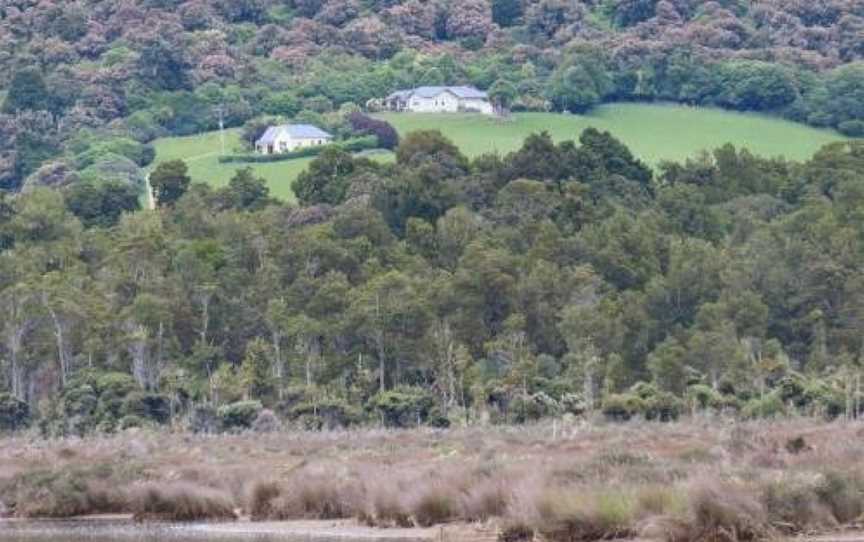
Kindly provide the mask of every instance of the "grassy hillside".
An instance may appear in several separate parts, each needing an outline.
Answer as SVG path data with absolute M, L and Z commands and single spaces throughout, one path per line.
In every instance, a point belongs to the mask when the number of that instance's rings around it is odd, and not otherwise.
M 217 186 L 225 186 L 237 170 L 247 166 L 243 164 L 223 164 L 218 161 L 221 147 L 219 131 L 194 136 L 157 139 L 154 143 L 156 154 L 156 163 L 168 160 L 183 159 L 189 167 L 191 178 L 196 182 L 204 182 Z M 293 201 L 294 197 L 291 185 L 298 175 L 305 169 L 312 158 L 302 158 L 288 161 L 259 164 L 250 164 L 258 175 L 266 179 L 270 187 L 271 194 L 285 200 Z M 239 128 L 225 131 L 225 148 L 227 153 L 242 151 Z
M 682 160 L 702 150 L 715 148 L 729 142 L 763 156 L 784 156 L 790 159 L 807 159 L 824 144 L 845 138 L 834 131 L 816 129 L 800 124 L 762 115 L 737 113 L 722 110 L 671 105 L 639 104 L 616 104 L 597 107 L 590 114 L 582 116 L 547 113 L 532 113 L 516 114 L 507 121 L 475 115 L 385 114 L 378 115 L 393 124 L 401 134 L 420 129 L 438 128 L 470 155 L 496 151 L 503 153 L 516 149 L 529 133 L 547 130 L 556 140 L 577 139 L 581 131 L 590 126 L 609 131 L 624 142 L 643 160 L 655 164 L 662 160 Z
M 598 107 L 591 114 L 583 116 L 542 113 L 517 114 L 505 121 L 476 115 L 404 114 L 382 114 L 378 116 L 391 122 L 401 134 L 420 129 L 439 129 L 449 137 L 468 155 L 473 156 L 486 152 L 506 153 L 519 147 L 528 134 L 545 130 L 558 140 L 578 138 L 581 131 L 590 126 L 609 131 L 622 140 L 641 158 L 654 165 L 663 159 L 682 160 L 702 150 L 715 148 L 728 142 L 751 149 L 755 154 L 803 160 L 824 144 L 844 138 L 840 134 L 766 116 L 684 106 L 641 104 L 618 104 Z M 221 146 L 219 132 L 209 132 L 198 136 L 163 138 L 154 142 L 157 153 L 157 162 L 179 158 L 187 161 L 193 181 L 224 186 L 241 164 L 221 164 L 218 160 Z M 286 200 L 294 200 L 291 184 L 312 159 L 303 158 L 282 162 L 251 165 L 258 175 L 268 180 L 273 195 Z M 225 147 L 228 153 L 241 149 L 240 130 L 226 130 Z

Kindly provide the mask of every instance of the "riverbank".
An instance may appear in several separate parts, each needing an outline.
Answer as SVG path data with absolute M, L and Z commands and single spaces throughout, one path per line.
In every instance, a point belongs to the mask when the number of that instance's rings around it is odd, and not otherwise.
M 236 534 L 275 531 L 306 536 L 306 531 L 374 535 L 428 539 L 459 526 L 483 531 L 481 539 L 514 542 L 535 537 L 556 542 L 569 542 L 616 538 L 648 538 L 684 542 L 694 540 L 747 540 L 832 532 L 854 527 L 864 513 L 863 426 L 855 423 L 796 420 L 740 424 L 721 420 L 690 420 L 673 424 L 638 423 L 599 425 L 560 422 L 526 427 L 480 427 L 446 430 L 421 429 L 406 431 L 369 430 L 314 433 L 278 433 L 210 436 L 133 431 L 111 436 L 50 441 L 21 438 L 0 440 L 0 499 L 13 517 L 66 517 L 89 513 L 131 513 L 140 519 L 180 521 L 223 520 L 203 527 Z

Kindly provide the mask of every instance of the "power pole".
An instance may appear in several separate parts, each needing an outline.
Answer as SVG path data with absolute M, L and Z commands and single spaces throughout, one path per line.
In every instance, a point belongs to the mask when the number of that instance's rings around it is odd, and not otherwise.
M 225 155 L 225 146 L 224 123 L 224 118 L 225 112 L 223 103 L 219 105 L 217 107 L 216 105 L 215 110 L 218 116 L 219 122 L 220 137 L 221 151 L 221 155 Z

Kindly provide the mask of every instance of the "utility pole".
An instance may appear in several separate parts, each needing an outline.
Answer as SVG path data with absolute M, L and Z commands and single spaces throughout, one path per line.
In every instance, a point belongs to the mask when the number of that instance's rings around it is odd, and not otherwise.
M 224 123 L 224 119 L 225 113 L 224 106 L 225 105 L 221 104 L 217 106 L 216 105 L 215 110 L 218 116 L 219 122 L 220 137 L 221 151 L 221 155 L 225 156 L 225 146 Z

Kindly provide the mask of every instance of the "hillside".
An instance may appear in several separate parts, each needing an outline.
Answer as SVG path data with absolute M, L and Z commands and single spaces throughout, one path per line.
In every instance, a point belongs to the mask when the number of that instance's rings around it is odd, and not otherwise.
M 141 186 L 136 157 L 94 143 L 110 138 L 128 138 L 143 144 L 161 136 L 194 134 L 216 128 L 220 117 L 234 127 L 263 115 L 295 117 L 318 124 L 339 125 L 337 110 L 365 105 L 398 88 L 437 83 L 469 83 L 488 90 L 515 110 L 583 112 L 602 102 L 662 100 L 768 112 L 819 126 L 833 126 L 852 136 L 864 133 L 864 68 L 861 64 L 864 27 L 864 0 L 823 0 L 819 2 L 656 0 L 432 0 L 138 0 L 14 1 L 0 5 L 0 92 L 6 92 L 0 117 L 0 187 L 17 191 L 23 184 L 61 186 L 105 180 Z M 119 170 L 129 174 L 111 176 L 100 172 Z
M 815 129 L 801 124 L 760 115 L 692 107 L 644 104 L 611 104 L 597 107 L 585 115 L 550 113 L 514 113 L 508 120 L 476 115 L 383 113 L 375 116 L 390 122 L 403 137 L 412 131 L 436 129 L 452 140 L 471 158 L 486 153 L 505 154 L 518 149 L 529 134 L 546 131 L 556 140 L 572 139 L 588 127 L 607 130 L 630 146 L 636 156 L 655 167 L 663 160 L 683 160 L 730 143 L 762 156 L 771 157 L 780 156 L 795 160 L 806 160 L 824 144 L 845 139 L 842 135 L 830 130 Z M 291 185 L 311 161 L 310 157 L 271 163 L 220 163 L 221 142 L 219 132 L 208 132 L 197 136 L 166 137 L 155 140 L 156 162 L 182 159 L 188 164 L 191 180 L 221 187 L 227 185 L 238 168 L 251 167 L 255 175 L 265 179 L 272 195 L 286 201 L 295 200 Z M 242 148 L 240 129 L 225 131 L 225 144 L 228 153 Z M 382 154 L 382 160 L 390 159 L 388 154 Z

